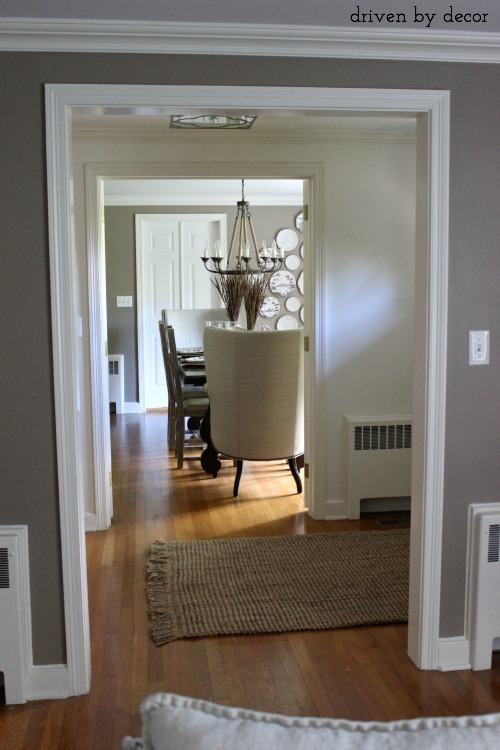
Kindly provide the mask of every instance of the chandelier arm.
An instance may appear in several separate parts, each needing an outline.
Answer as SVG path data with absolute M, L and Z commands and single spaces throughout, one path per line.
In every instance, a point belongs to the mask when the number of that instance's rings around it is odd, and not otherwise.
M 231 239 L 230 246 L 227 259 L 227 265 L 229 265 L 232 253 L 234 240 L 238 221 L 238 211 L 234 222 L 232 234 Z
M 244 216 L 243 211 L 240 216 L 240 221 L 239 242 L 238 261 L 241 262 L 242 252 L 242 242 L 244 223 Z

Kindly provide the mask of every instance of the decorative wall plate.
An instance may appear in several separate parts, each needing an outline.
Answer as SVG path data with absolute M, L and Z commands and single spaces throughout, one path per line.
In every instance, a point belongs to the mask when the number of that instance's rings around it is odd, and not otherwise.
M 284 315 L 278 319 L 276 326 L 278 330 L 286 330 L 297 329 L 299 326 L 297 319 L 291 315 Z
M 280 248 L 285 252 L 289 252 L 293 250 L 297 247 L 298 243 L 298 236 L 296 232 L 292 229 L 284 229 L 279 231 L 276 237 L 276 242 L 279 248 Z
M 297 270 L 301 264 L 299 256 L 295 254 L 290 254 L 286 256 L 285 263 L 286 268 L 290 270 Z
M 297 312 L 302 304 L 301 300 L 298 297 L 293 296 L 286 298 L 285 305 L 286 309 L 290 312 Z
M 303 272 L 301 272 L 298 278 L 297 284 L 300 292 L 302 295 L 304 292 L 304 285 Z
M 295 218 L 295 225 L 298 231 L 302 233 L 303 231 L 303 223 L 304 219 L 303 212 L 300 212 Z
M 274 318 L 279 313 L 280 309 L 280 304 L 279 300 L 274 297 L 270 296 L 266 296 L 260 309 L 259 313 L 262 317 L 269 318 Z
M 282 296 L 286 296 L 295 290 L 296 286 L 296 281 L 294 276 L 289 271 L 281 270 L 271 275 L 269 286 L 271 291 L 275 294 Z
M 301 244 L 300 251 L 300 255 L 303 260 L 304 257 L 304 244 Z
M 300 317 L 302 324 L 304 321 L 304 307 L 302 307 L 300 311 Z

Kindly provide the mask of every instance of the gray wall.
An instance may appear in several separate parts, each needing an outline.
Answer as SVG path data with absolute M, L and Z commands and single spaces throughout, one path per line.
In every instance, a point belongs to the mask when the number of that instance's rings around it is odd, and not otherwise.
M 108 352 L 115 354 L 124 354 L 125 402 L 135 402 L 139 401 L 138 384 L 137 316 L 136 301 L 137 297 L 136 282 L 135 227 L 135 214 L 152 214 L 169 213 L 173 214 L 206 213 L 227 214 L 227 229 L 230 238 L 236 212 L 235 205 L 230 207 L 226 206 L 169 206 L 108 206 L 105 211 L 106 277 L 108 336 Z M 278 231 L 285 228 L 293 228 L 295 216 L 301 211 L 300 207 L 285 207 L 251 206 L 252 218 L 259 245 L 264 238 L 270 246 Z M 134 308 L 117 308 L 116 299 L 117 295 L 132 295 L 134 299 Z M 264 323 L 275 329 L 277 318 L 266 320 L 259 316 L 256 326 L 259 327 Z M 280 315 L 289 314 L 285 309 L 283 298 L 277 298 L 281 307 Z M 302 261 L 301 267 L 292 274 L 297 277 L 302 268 Z M 297 289 L 296 296 L 303 298 Z M 293 313 L 294 317 L 298 319 L 298 313 Z M 302 235 L 298 235 L 301 243 Z M 269 290 L 269 296 L 274 296 Z
M 498 387 L 500 371 L 499 239 L 500 235 L 499 189 L 500 161 L 500 69 L 494 65 L 339 60 L 258 58 L 200 57 L 161 55 L 4 53 L 0 55 L 0 147 L 1 151 L 0 210 L 2 233 L 0 277 L 2 309 L 2 362 L 0 388 L 3 397 L 2 419 L 0 523 L 26 523 L 29 527 L 35 664 L 56 664 L 65 661 L 62 604 L 51 341 L 43 84 L 47 82 L 173 84 L 260 85 L 451 89 L 451 146 L 449 328 L 441 636 L 463 635 L 466 528 L 468 503 L 498 501 L 500 492 L 500 403 Z M 468 329 L 491 329 L 491 366 L 469 368 L 467 361 Z
M 415 19 L 414 5 L 407 2 L 396 3 L 392 0 L 378 0 L 372 3 L 360 1 L 356 3 L 351 0 L 296 0 L 292 3 L 288 0 L 254 0 L 250 3 L 236 3 L 232 0 L 219 0 L 209 3 L 202 0 L 192 0 L 188 3 L 182 3 L 177 0 L 150 0 L 146 3 L 141 0 L 109 0 L 105 3 L 87 2 L 83 3 L 79 0 L 46 0 L 42 3 L 38 0 L 2 0 L 1 15 L 6 16 L 23 16 L 29 18 L 73 18 L 146 20 L 157 21 L 282 24 L 343 26 L 371 31 L 375 28 L 388 28 L 405 31 L 409 29 L 426 30 L 480 31 L 484 32 L 500 30 L 500 9 L 496 0 L 453 0 L 454 13 L 488 12 L 487 18 L 477 23 L 451 19 L 445 19 L 444 15 L 450 10 L 450 1 L 438 2 L 434 0 L 420 0 L 414 4 L 420 14 L 430 14 L 430 19 Z M 372 9 L 379 14 L 404 13 L 404 18 L 386 20 L 383 16 L 379 20 L 369 15 Z M 359 4 L 361 13 L 367 14 L 364 20 L 351 19 Z

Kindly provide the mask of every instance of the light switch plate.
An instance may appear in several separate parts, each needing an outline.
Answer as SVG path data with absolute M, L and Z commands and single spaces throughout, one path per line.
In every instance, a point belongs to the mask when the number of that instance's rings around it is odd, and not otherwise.
M 117 296 L 117 307 L 132 307 L 133 305 L 133 297 L 131 296 Z
M 489 331 L 469 331 L 469 365 L 478 365 L 489 364 Z

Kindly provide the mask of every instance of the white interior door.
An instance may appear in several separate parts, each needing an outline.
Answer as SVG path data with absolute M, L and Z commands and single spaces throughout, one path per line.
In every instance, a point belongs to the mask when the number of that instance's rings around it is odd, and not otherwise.
M 215 241 L 223 237 L 220 217 L 209 216 L 205 218 L 193 220 L 189 218 L 179 222 L 181 241 L 181 308 L 186 309 L 193 309 L 214 308 L 220 306 L 220 298 L 200 258 L 205 255 L 206 248 L 213 249 Z
M 168 401 L 164 368 L 158 326 L 162 309 L 175 309 L 209 308 L 217 306 L 217 293 L 201 260 L 207 246 L 211 249 L 217 239 L 226 239 L 226 215 L 170 214 L 138 214 L 136 218 L 138 341 L 139 365 L 139 396 L 142 410 L 167 407 Z

